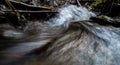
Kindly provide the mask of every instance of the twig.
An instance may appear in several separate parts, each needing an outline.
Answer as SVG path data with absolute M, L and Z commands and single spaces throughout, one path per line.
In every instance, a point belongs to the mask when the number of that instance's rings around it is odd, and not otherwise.
M 16 6 L 22 8 L 31 9 L 44 10 L 51 10 L 51 8 L 40 6 L 42 7 L 38 7 L 33 5 L 26 4 L 22 2 L 19 2 L 10 0 L 11 3 Z
M 59 13 L 56 11 L 48 11 L 44 10 L 40 11 L 32 11 L 20 10 L 10 11 L 12 10 L 9 10 L 5 11 L 2 12 L 13 12 L 26 13 Z
M 81 5 L 79 1 L 80 0 L 76 0 L 78 5 L 81 7 Z

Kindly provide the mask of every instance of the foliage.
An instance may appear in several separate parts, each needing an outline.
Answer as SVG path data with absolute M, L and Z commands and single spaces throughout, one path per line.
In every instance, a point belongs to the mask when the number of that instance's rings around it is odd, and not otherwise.
M 97 0 L 91 4 L 93 5 L 91 6 L 96 6 L 107 1 L 108 0 Z

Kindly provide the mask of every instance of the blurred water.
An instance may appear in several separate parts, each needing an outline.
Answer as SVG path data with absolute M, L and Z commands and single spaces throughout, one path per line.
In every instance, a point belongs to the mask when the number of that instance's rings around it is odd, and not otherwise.
M 47 23 L 51 26 L 62 26 L 60 25 L 64 26 L 68 26 L 70 22 L 79 21 L 89 20 L 91 16 L 92 17 L 93 17 L 97 16 L 92 12 L 88 10 L 84 7 L 79 7 L 72 5 L 67 5 L 67 6 L 60 8 L 59 11 L 61 13 L 58 14 L 53 18 L 47 21 Z
M 6 49 L 2 51 L 6 56 L 4 62 L 3 63 L 7 61 L 11 62 L 12 61 L 11 65 L 52 65 L 120 65 L 120 32 L 120 28 L 118 28 L 111 26 L 104 26 L 97 24 L 97 25 L 91 22 L 87 22 L 84 20 L 88 20 L 92 17 L 93 17 L 97 16 L 92 12 L 83 7 L 79 7 L 72 5 L 68 5 L 59 9 L 59 13 L 54 17 L 44 23 L 44 26 L 41 31 L 39 35 L 36 38 L 39 40 L 29 43 L 25 43 L 27 42 L 17 44 L 12 47 Z M 47 44 L 50 44 L 49 46 L 45 46 L 40 52 L 40 50 L 35 53 L 33 51 Z M 17 55 L 15 54 L 20 55 L 20 56 L 16 58 L 12 55 Z M 14 62 L 10 56 L 8 56 L 6 55 L 10 55 L 14 58 L 15 58 Z M 49 43 L 47 43 L 52 41 L 48 39 L 54 39 L 51 44 Z M 36 59 L 38 60 L 31 61 L 30 59 L 34 59 L 33 58 Z M 32 57 L 32 58 L 24 58 L 26 56 Z M 74 24 L 74 26 L 72 26 L 69 24 Z M 77 29 L 72 29 L 72 27 L 74 27 Z M 44 38 L 45 39 L 41 41 L 42 38 Z M 76 25 L 74 22 L 76 22 L 77 21 Z M 32 64 L 32 61 L 33 62 L 35 63 Z M 9 63 L 6 65 L 10 65 Z M 16 59 L 17 61 L 17 62 L 15 61 Z M 15 62 L 16 62 L 15 64 L 13 63 Z M 28 62 L 28 64 L 25 63 Z M 83 22 L 80 21 L 85 21 Z M 19 59 L 20 57 L 20 61 Z M 9 60 L 6 60 L 7 59 Z

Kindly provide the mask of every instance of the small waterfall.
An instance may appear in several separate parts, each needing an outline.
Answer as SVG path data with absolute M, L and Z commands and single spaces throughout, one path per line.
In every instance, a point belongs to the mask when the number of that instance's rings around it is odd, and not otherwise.
M 58 14 L 53 18 L 47 21 L 47 25 L 48 24 L 51 26 L 59 26 L 63 25 L 64 26 L 68 26 L 70 22 L 80 21 L 89 20 L 91 16 L 92 17 L 97 16 L 95 14 L 84 7 L 78 7 L 74 5 L 68 5 L 66 6 L 65 6 L 59 9 L 59 14 Z
M 68 25 L 72 22 L 88 20 L 92 17 L 93 17 L 97 16 L 92 12 L 88 10 L 88 9 L 84 7 L 80 7 L 73 5 L 66 5 L 58 9 L 59 13 L 57 14 L 52 18 L 47 21 L 45 21 L 45 26 L 42 30 L 42 33 L 40 34 L 40 38 L 44 38 L 45 36 L 45 38 L 50 37 L 55 37 L 57 34 L 57 36 L 60 35 L 65 31 L 66 31 L 66 29 L 70 26 Z

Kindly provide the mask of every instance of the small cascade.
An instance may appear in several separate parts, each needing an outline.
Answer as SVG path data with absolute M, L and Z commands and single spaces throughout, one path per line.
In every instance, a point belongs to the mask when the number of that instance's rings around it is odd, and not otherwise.
M 54 17 L 47 21 L 47 25 L 48 24 L 51 26 L 59 26 L 63 25 L 64 26 L 68 26 L 70 22 L 80 21 L 89 20 L 91 16 L 92 17 L 93 17 L 97 16 L 95 14 L 84 7 L 80 7 L 73 5 L 68 5 L 59 9 L 59 14 L 58 14 Z

